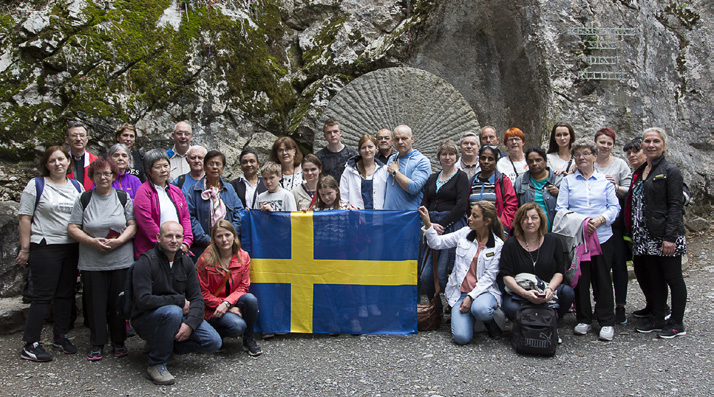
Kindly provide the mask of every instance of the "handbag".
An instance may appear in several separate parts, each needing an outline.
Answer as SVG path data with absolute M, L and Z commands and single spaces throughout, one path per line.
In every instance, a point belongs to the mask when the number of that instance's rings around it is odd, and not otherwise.
M 438 260 L 438 251 L 432 249 L 432 263 L 433 277 L 435 288 L 435 292 L 434 296 L 430 302 L 426 304 L 417 304 L 418 331 L 425 331 L 436 330 L 440 328 L 443 314 L 438 301 L 440 292 L 440 286 L 438 280 L 438 268 L 437 264 Z

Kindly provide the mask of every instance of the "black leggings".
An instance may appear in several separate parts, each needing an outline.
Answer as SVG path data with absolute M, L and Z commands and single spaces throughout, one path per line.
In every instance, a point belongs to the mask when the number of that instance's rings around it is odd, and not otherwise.
M 115 270 L 101 271 L 82 271 L 81 276 L 83 284 L 88 322 L 90 330 L 90 343 L 94 346 L 105 346 L 110 336 L 113 343 L 123 343 L 126 339 L 126 321 L 118 316 L 117 303 L 117 298 L 120 292 L 123 291 L 125 279 L 128 268 Z M 107 324 L 109 328 L 109 335 L 107 331 Z
M 591 261 L 580 262 L 581 274 L 575 289 L 576 314 L 577 322 L 582 323 L 591 324 L 593 314 L 590 297 L 590 286 L 592 285 L 596 300 L 595 314 L 600 326 L 613 326 L 615 322 L 613 290 L 610 274 L 612 264 L 611 262 L 613 255 L 613 242 L 612 237 L 605 242 L 601 244 L 602 251 L 601 255 L 593 256 Z
M 78 243 L 47 245 L 44 240 L 39 244 L 30 244 L 30 250 L 29 261 L 33 285 L 33 297 L 26 322 L 23 340 L 28 343 L 33 343 L 40 340 L 43 326 L 51 304 L 54 300 L 53 316 L 54 320 L 53 336 L 64 335 L 70 330 L 71 313 L 75 297 L 75 288 L 77 277 Z
M 671 301 L 672 305 L 671 310 L 672 318 L 671 316 L 672 324 L 682 326 L 684 313 L 686 307 L 687 291 L 682 272 L 681 261 L 681 255 L 673 256 L 658 256 L 646 255 L 641 257 L 643 265 L 647 270 L 648 277 L 651 289 L 653 306 L 652 311 L 655 323 L 658 325 L 664 324 L 667 296 L 667 290 L 671 290 Z

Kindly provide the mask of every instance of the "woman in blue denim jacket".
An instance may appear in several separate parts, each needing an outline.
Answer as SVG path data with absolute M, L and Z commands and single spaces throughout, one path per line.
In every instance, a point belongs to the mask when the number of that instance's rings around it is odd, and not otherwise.
M 547 156 L 545 152 L 542 148 L 533 146 L 526 151 L 526 158 L 529 170 L 517 178 L 514 184 L 514 188 L 518 201 L 519 207 L 530 202 L 534 202 L 542 208 L 547 216 L 547 229 L 549 233 L 552 229 L 552 225 L 556 212 L 557 198 L 561 182 L 563 178 L 562 174 L 556 175 L 547 165 Z
M 231 222 L 240 236 L 240 212 L 244 208 L 232 185 L 221 178 L 226 162 L 225 156 L 218 150 L 210 150 L 204 158 L 204 166 L 205 176 L 195 183 L 195 185 L 186 192 L 186 199 L 189 211 L 194 239 L 191 251 L 197 259 L 210 243 L 210 231 L 213 225 L 220 220 L 225 219 Z

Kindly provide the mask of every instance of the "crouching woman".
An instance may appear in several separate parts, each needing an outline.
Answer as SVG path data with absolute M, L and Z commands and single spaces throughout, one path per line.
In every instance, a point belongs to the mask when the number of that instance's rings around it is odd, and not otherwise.
M 198 260 L 196 268 L 205 305 L 204 317 L 217 331 L 223 337 L 237 337 L 242 335 L 243 343 L 243 348 L 250 356 L 257 356 L 262 353 L 253 336 L 254 329 L 257 318 L 258 307 L 256 297 L 248 292 L 250 284 L 250 258 L 247 252 L 241 249 L 236 231 L 231 222 L 224 220 L 220 220 L 211 228 L 211 242 L 205 251 Z
M 547 233 L 547 217 L 541 206 L 534 202 L 522 205 L 516 213 L 513 225 L 514 235 L 505 242 L 500 262 L 500 270 L 504 283 L 512 292 L 505 294 L 503 298 L 502 309 L 507 318 L 513 321 L 517 311 L 522 303 L 527 301 L 533 304 L 543 304 L 551 301 L 556 297 L 559 305 L 558 314 L 560 320 L 566 314 L 572 305 L 575 295 L 573 288 L 563 282 L 566 263 L 563 247 L 558 237 L 551 233 Z M 530 273 L 547 283 L 542 294 L 535 290 L 526 290 L 517 283 L 515 277 L 521 273 Z
M 503 228 L 494 205 L 486 201 L 479 201 L 473 205 L 467 226 L 449 234 L 439 235 L 433 227 L 430 221 L 428 210 L 423 206 L 418 209 L 425 228 L 425 236 L 429 247 L 438 250 L 456 248 L 456 257 L 453 270 L 448 280 L 445 293 L 449 306 L 457 310 L 452 310 L 451 326 L 453 339 L 458 344 L 468 344 L 473 337 L 474 322 L 478 320 L 483 322 L 491 335 L 497 326 L 493 320 L 495 311 L 501 302 L 501 293 L 495 281 L 499 272 L 499 262 L 504 239 Z

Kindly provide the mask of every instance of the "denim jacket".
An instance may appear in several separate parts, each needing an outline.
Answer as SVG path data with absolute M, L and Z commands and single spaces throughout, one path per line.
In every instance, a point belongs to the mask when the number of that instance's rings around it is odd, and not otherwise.
M 204 200 L 201 196 L 204 186 L 205 176 L 198 181 L 186 193 L 186 201 L 188 206 L 191 222 L 192 231 L 194 236 L 193 245 L 191 250 L 197 258 L 210 243 L 210 200 Z M 241 228 L 240 211 L 244 208 L 232 185 L 221 179 L 221 198 L 226 207 L 226 219 L 232 223 L 240 237 L 240 226 Z
M 514 184 L 515 193 L 518 199 L 519 207 L 526 203 L 534 201 L 535 197 L 536 189 L 531 180 L 530 171 L 526 171 L 525 173 L 519 176 Z M 548 189 L 543 189 L 542 193 L 545 204 L 550 225 L 552 226 L 556 213 L 557 196 L 551 195 Z M 548 182 L 553 185 L 559 188 L 564 175 L 557 175 L 548 168 L 549 175 Z

